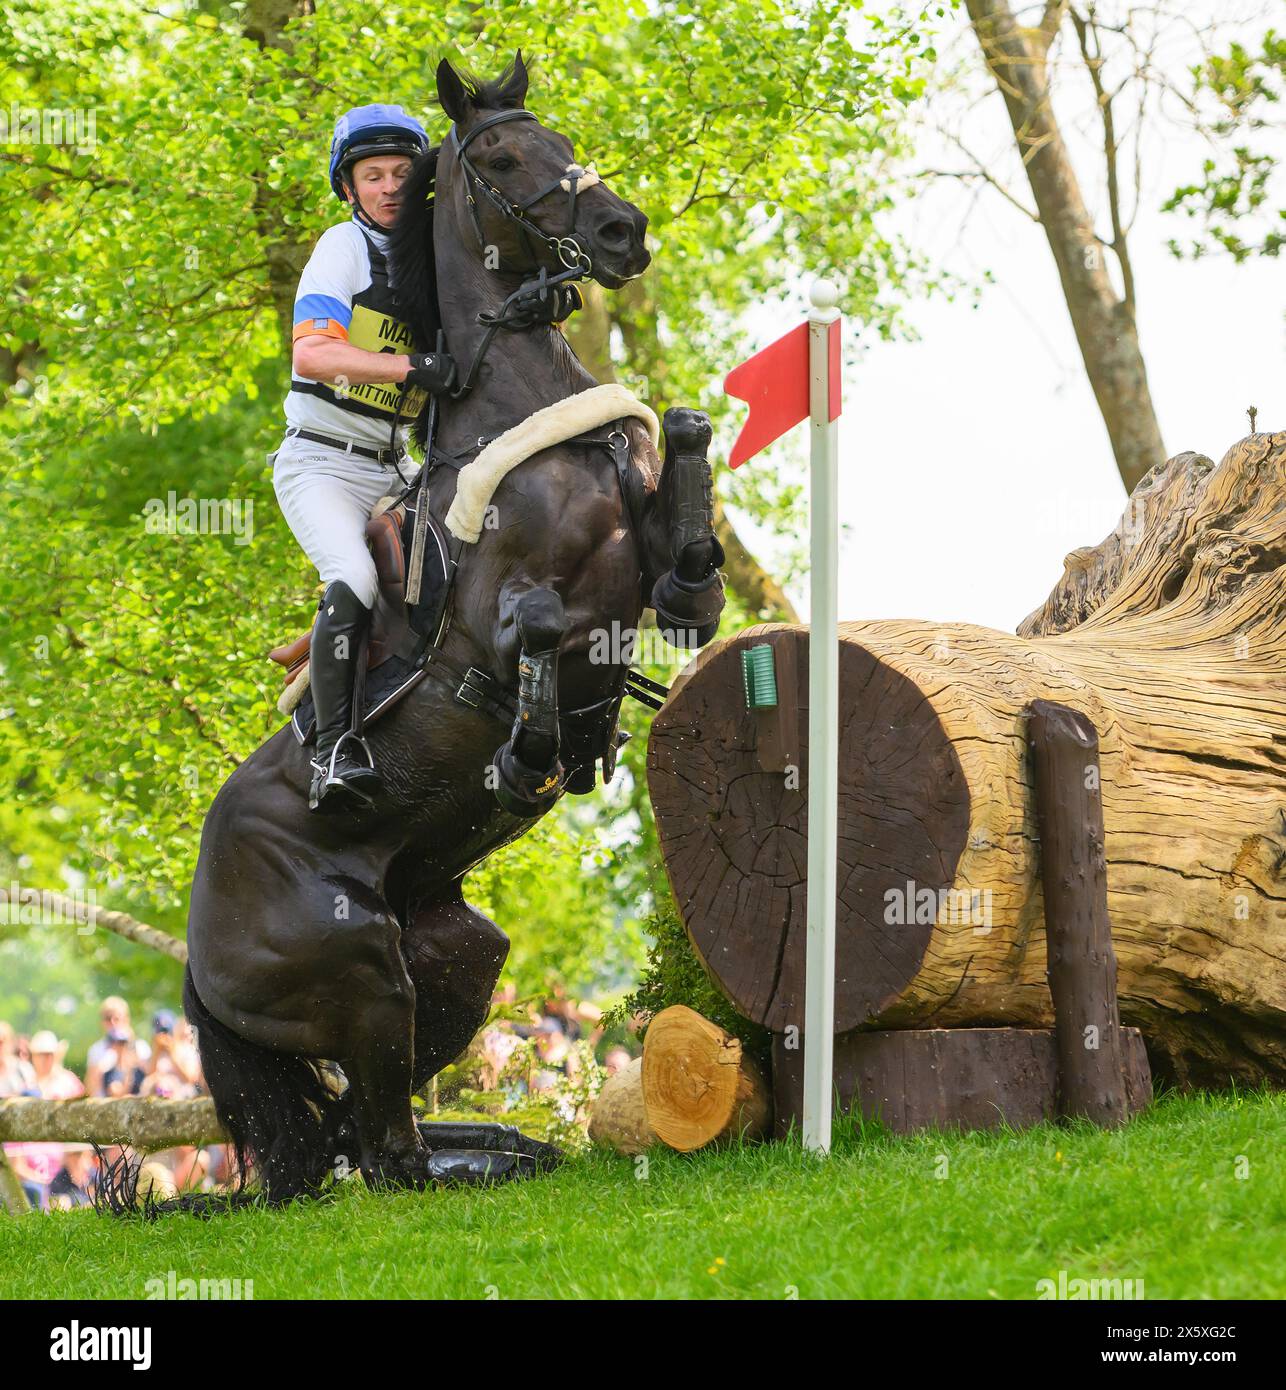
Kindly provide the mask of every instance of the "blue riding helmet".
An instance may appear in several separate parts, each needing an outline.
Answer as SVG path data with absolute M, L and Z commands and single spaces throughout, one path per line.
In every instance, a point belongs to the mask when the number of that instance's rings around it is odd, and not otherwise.
M 381 155 L 404 154 L 413 157 L 428 150 L 431 144 L 424 128 L 400 106 L 374 104 L 351 109 L 336 120 L 331 147 L 329 169 L 331 186 L 337 197 L 346 202 L 342 186 L 354 163 L 362 159 Z

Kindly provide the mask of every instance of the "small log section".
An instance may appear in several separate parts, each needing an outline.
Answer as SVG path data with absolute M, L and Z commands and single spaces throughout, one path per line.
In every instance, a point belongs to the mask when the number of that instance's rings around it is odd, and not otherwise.
M 1064 1115 L 1085 1117 L 1104 1127 L 1120 1125 L 1128 1116 L 1116 990 L 1116 964 L 1108 915 L 1105 848 L 1097 733 L 1083 713 L 1039 699 L 1032 704 L 1029 732 L 1040 840 L 1047 946 L 1047 974 L 1055 1015 L 1055 1035 L 1059 1062 L 1060 1110 Z
M 900 1135 L 924 1129 L 989 1129 L 1007 1125 L 1017 1130 L 1059 1117 L 1059 1057 L 1053 1030 L 1002 1027 L 850 1032 L 835 1039 L 833 1073 L 838 1105 L 845 1111 L 855 1109 Z M 801 1127 L 803 1092 L 803 1051 L 780 1036 L 774 1038 L 773 1081 L 776 1106 L 775 1133 L 780 1138 Z M 1137 1029 L 1122 1029 L 1123 1088 L 1128 1114 L 1145 1108 L 1152 1098 L 1151 1076 L 1143 1040 Z
M 621 1153 L 633 1156 L 642 1153 L 658 1141 L 658 1137 L 648 1122 L 642 1087 L 642 1057 L 637 1057 L 604 1083 L 593 1105 L 588 1130 L 589 1137 L 592 1141 L 609 1145 Z
M 589 1126 L 589 1138 L 629 1155 L 639 1154 L 658 1142 L 687 1153 L 711 1144 L 768 1138 L 773 1125 L 773 1098 L 760 1068 L 744 1052 L 740 1041 L 698 1013 L 680 1004 L 660 1011 L 646 1028 L 643 1055 L 607 1081 L 595 1102 Z
M 1286 433 L 1256 433 L 1234 445 L 1219 465 L 1189 453 L 1157 466 L 1137 487 L 1116 530 L 1098 546 L 1068 555 L 1062 580 L 1014 636 L 966 624 L 902 621 L 841 624 L 841 739 L 836 1031 L 1053 1026 L 1037 808 L 1027 720 L 1034 699 L 1079 709 L 1099 732 L 1107 904 L 1113 930 L 1121 1021 L 1143 1031 L 1154 1071 L 1179 1085 L 1286 1083 Z M 806 906 L 807 629 L 770 623 L 704 648 L 681 673 L 651 727 L 648 781 L 670 884 L 696 951 L 737 1010 L 776 1034 L 803 1033 Z M 739 652 L 764 641 L 779 649 L 777 727 L 761 742 L 762 712 L 746 709 Z M 786 750 L 781 730 L 798 730 L 800 767 L 774 767 Z
M 644 1106 L 648 1123 L 662 1142 L 681 1152 L 689 1152 L 713 1143 L 764 1138 L 771 1130 L 774 1110 L 768 1084 L 755 1063 L 744 1054 L 741 1042 L 698 1013 L 680 1004 L 660 1011 L 649 1024 L 645 1038 L 641 1075 Z

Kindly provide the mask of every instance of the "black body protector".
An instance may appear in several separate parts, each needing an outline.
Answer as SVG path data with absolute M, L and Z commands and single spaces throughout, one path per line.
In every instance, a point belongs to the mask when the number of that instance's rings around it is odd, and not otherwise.
M 368 287 L 353 297 L 348 339 L 351 345 L 368 351 L 395 354 L 411 354 L 416 350 L 412 330 L 402 317 L 402 310 L 390 283 L 387 258 L 363 228 L 363 240 L 367 250 L 371 281 Z M 399 414 L 405 419 L 415 419 L 428 399 L 428 392 L 416 387 L 406 388 L 394 383 L 363 383 L 335 386 L 326 383 L 302 381 L 292 378 L 292 390 L 317 396 L 344 410 L 389 423 Z

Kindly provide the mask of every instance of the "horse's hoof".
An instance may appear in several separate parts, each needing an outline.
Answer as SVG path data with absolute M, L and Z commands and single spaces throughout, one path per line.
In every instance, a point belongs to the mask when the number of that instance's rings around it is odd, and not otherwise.
M 425 1121 L 416 1123 L 420 1139 L 431 1152 L 468 1150 L 484 1150 L 488 1152 L 511 1152 L 532 1159 L 540 1171 L 549 1171 L 564 1161 L 565 1155 L 562 1149 L 553 1144 L 526 1135 L 515 1126 L 490 1121 L 464 1122 Z
M 492 1151 L 461 1149 L 443 1149 L 432 1153 L 427 1160 L 426 1169 L 429 1178 L 443 1184 L 485 1186 L 515 1179 L 535 1176 L 538 1171 L 537 1161 L 527 1155 L 509 1151 Z

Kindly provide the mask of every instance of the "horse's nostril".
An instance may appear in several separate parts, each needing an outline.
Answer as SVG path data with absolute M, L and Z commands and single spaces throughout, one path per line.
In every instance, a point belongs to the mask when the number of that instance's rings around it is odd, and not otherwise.
M 622 219 L 612 219 L 602 224 L 599 229 L 599 237 L 606 244 L 617 247 L 627 247 L 630 243 L 632 235 L 632 228 L 630 223 Z

